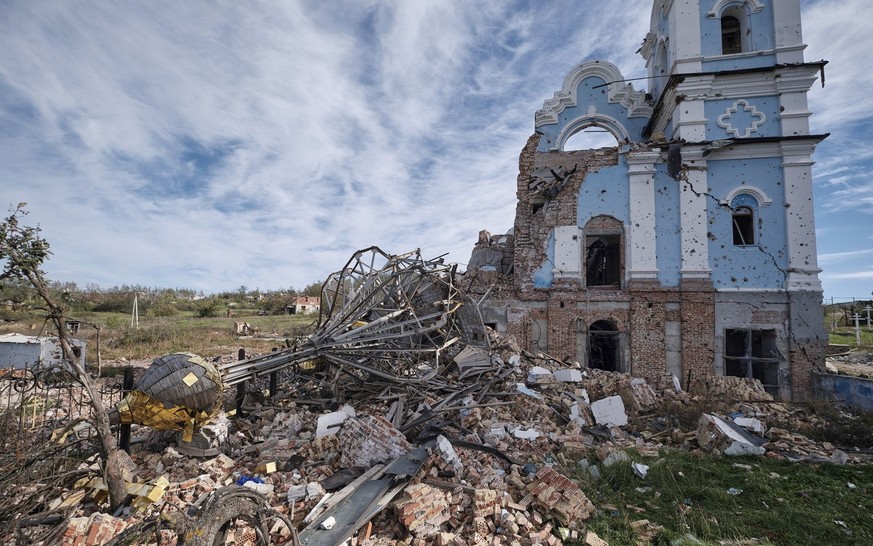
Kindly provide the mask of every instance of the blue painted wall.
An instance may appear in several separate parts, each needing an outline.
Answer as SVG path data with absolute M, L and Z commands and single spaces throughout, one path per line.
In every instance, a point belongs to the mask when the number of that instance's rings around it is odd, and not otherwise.
M 554 274 L 553 274 L 555 254 L 555 234 L 553 229 L 549 235 L 546 251 L 546 261 L 533 273 L 533 283 L 535 288 L 550 288 L 553 282 Z
M 837 400 L 851 407 L 868 411 L 873 411 L 873 380 L 863 378 L 832 374 L 815 373 L 813 377 L 815 394 L 817 398 L 832 402 Z
M 785 273 L 787 269 L 787 236 L 784 222 L 785 218 L 783 176 L 780 158 L 709 161 L 708 166 L 709 195 L 707 208 L 709 259 L 713 283 L 716 288 L 743 288 L 748 289 L 785 288 Z M 718 204 L 729 192 L 744 183 L 758 187 L 773 201 L 768 206 L 758 202 L 756 212 L 756 244 L 749 246 L 733 246 L 732 217 L 732 208 Z
M 578 226 L 583 229 L 585 225 L 592 217 L 602 215 L 612 216 L 626 225 L 629 221 L 629 180 L 627 163 L 624 155 L 620 155 L 617 165 L 603 168 L 586 176 L 579 189 L 577 211 Z
M 766 136 L 781 136 L 781 127 L 779 115 L 779 99 L 773 95 L 768 97 L 751 97 L 746 100 L 750 107 L 754 107 L 756 111 L 766 115 L 765 121 L 757 127 L 756 131 L 749 134 L 750 138 Z M 730 138 L 734 138 L 734 134 L 729 132 L 717 124 L 718 117 L 726 113 L 728 108 L 732 108 L 737 99 L 720 99 L 705 101 L 704 110 L 706 117 L 710 122 L 707 126 L 706 135 L 708 140 L 714 140 Z M 731 114 L 729 121 L 732 127 L 742 130 L 751 127 L 753 120 L 758 120 L 760 116 L 754 116 L 739 104 L 737 112 Z

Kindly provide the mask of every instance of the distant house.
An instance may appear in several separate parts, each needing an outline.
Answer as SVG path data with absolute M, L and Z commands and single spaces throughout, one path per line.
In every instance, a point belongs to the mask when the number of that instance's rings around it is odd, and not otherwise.
M 38 336 L 29 336 L 18 334 L 5 334 L 0 336 L 0 369 L 15 369 L 34 368 L 40 363 L 45 369 L 63 362 L 61 346 L 57 337 Z M 86 342 L 72 338 L 71 342 L 73 351 L 79 360 L 80 365 L 84 368 L 85 364 Z
M 287 307 L 289 314 L 310 314 L 319 312 L 320 308 L 320 297 L 314 296 L 299 295 L 295 296 L 293 304 Z

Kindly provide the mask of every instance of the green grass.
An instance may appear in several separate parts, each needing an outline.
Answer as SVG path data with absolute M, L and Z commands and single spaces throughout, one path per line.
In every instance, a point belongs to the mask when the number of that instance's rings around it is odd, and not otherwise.
M 839 327 L 834 331 L 829 331 L 829 343 L 834 344 L 848 345 L 852 348 L 860 347 L 856 343 L 857 339 L 854 327 L 849 328 L 845 327 Z M 873 331 L 867 330 L 866 325 L 862 325 L 860 329 L 861 339 L 861 343 L 860 348 L 869 350 L 873 349 Z
M 177 351 L 193 352 L 207 358 L 225 355 L 243 347 L 249 352 L 265 353 L 275 347 L 284 348 L 286 339 L 293 339 L 312 331 L 313 324 L 317 319 L 317 315 L 290 315 L 199 318 L 187 313 L 169 317 L 140 316 L 138 328 L 130 328 L 130 315 L 119 313 L 92 313 L 78 313 L 75 318 L 98 325 L 101 329 L 100 342 L 101 356 L 104 361 L 121 358 L 132 359 L 146 359 Z M 0 333 L 14 332 L 30 335 L 39 334 L 43 323 L 36 315 L 25 320 L 0 326 Z M 75 337 L 87 341 L 86 360 L 91 363 L 97 363 L 97 329 L 83 323 Z M 257 331 L 255 336 L 241 337 L 235 334 L 234 322 L 246 322 Z M 43 334 L 54 333 L 45 330 Z
M 663 449 L 659 458 L 645 460 L 633 451 L 628 452 L 632 460 L 651 466 L 645 479 L 635 476 L 628 463 L 601 469 L 602 477 L 598 482 L 577 468 L 567 470 L 598 508 L 596 516 L 587 522 L 588 527 L 614 546 L 635 545 L 637 537 L 631 527 L 633 521 L 646 519 L 665 528 L 652 543 L 668 544 L 689 534 L 705 544 L 717 544 L 722 541 L 760 540 L 759 544 L 787 545 L 854 544 L 873 544 L 873 465 L 847 466 L 788 463 L 765 458 L 719 458 Z M 750 465 L 752 470 L 736 467 L 736 463 Z M 728 493 L 731 488 L 742 490 L 738 495 Z M 603 509 L 605 504 L 612 504 L 616 509 Z M 690 544 L 694 542 L 680 540 L 678 544 Z

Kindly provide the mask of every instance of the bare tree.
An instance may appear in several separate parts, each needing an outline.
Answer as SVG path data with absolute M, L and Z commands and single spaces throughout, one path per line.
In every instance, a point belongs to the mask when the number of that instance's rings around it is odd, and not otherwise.
M 74 371 L 76 377 L 89 396 L 94 413 L 94 424 L 99 438 L 101 455 L 105 462 L 104 475 L 109 491 L 111 510 L 121 506 L 127 497 L 127 489 L 122 476 L 122 467 L 127 455 L 119 449 L 111 430 L 107 411 L 91 377 L 74 354 L 65 325 L 65 308 L 50 294 L 41 266 L 51 253 L 48 242 L 40 237 L 38 228 L 22 225 L 21 219 L 28 214 L 25 209 L 26 203 L 19 203 L 0 224 L 0 282 L 9 279 L 14 279 L 29 282 L 46 305 L 47 317 L 56 329 L 64 358 Z

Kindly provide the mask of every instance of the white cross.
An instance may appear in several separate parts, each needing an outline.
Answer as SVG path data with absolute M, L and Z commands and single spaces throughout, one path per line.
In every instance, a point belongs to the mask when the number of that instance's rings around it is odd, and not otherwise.
M 860 329 L 859 322 L 862 317 L 856 312 L 852 318 L 855 322 L 856 345 L 860 346 L 861 344 Z
M 864 310 L 866 311 L 867 315 L 866 319 L 867 321 L 868 330 L 871 330 L 871 316 L 870 314 L 873 309 L 870 305 L 867 305 Z

